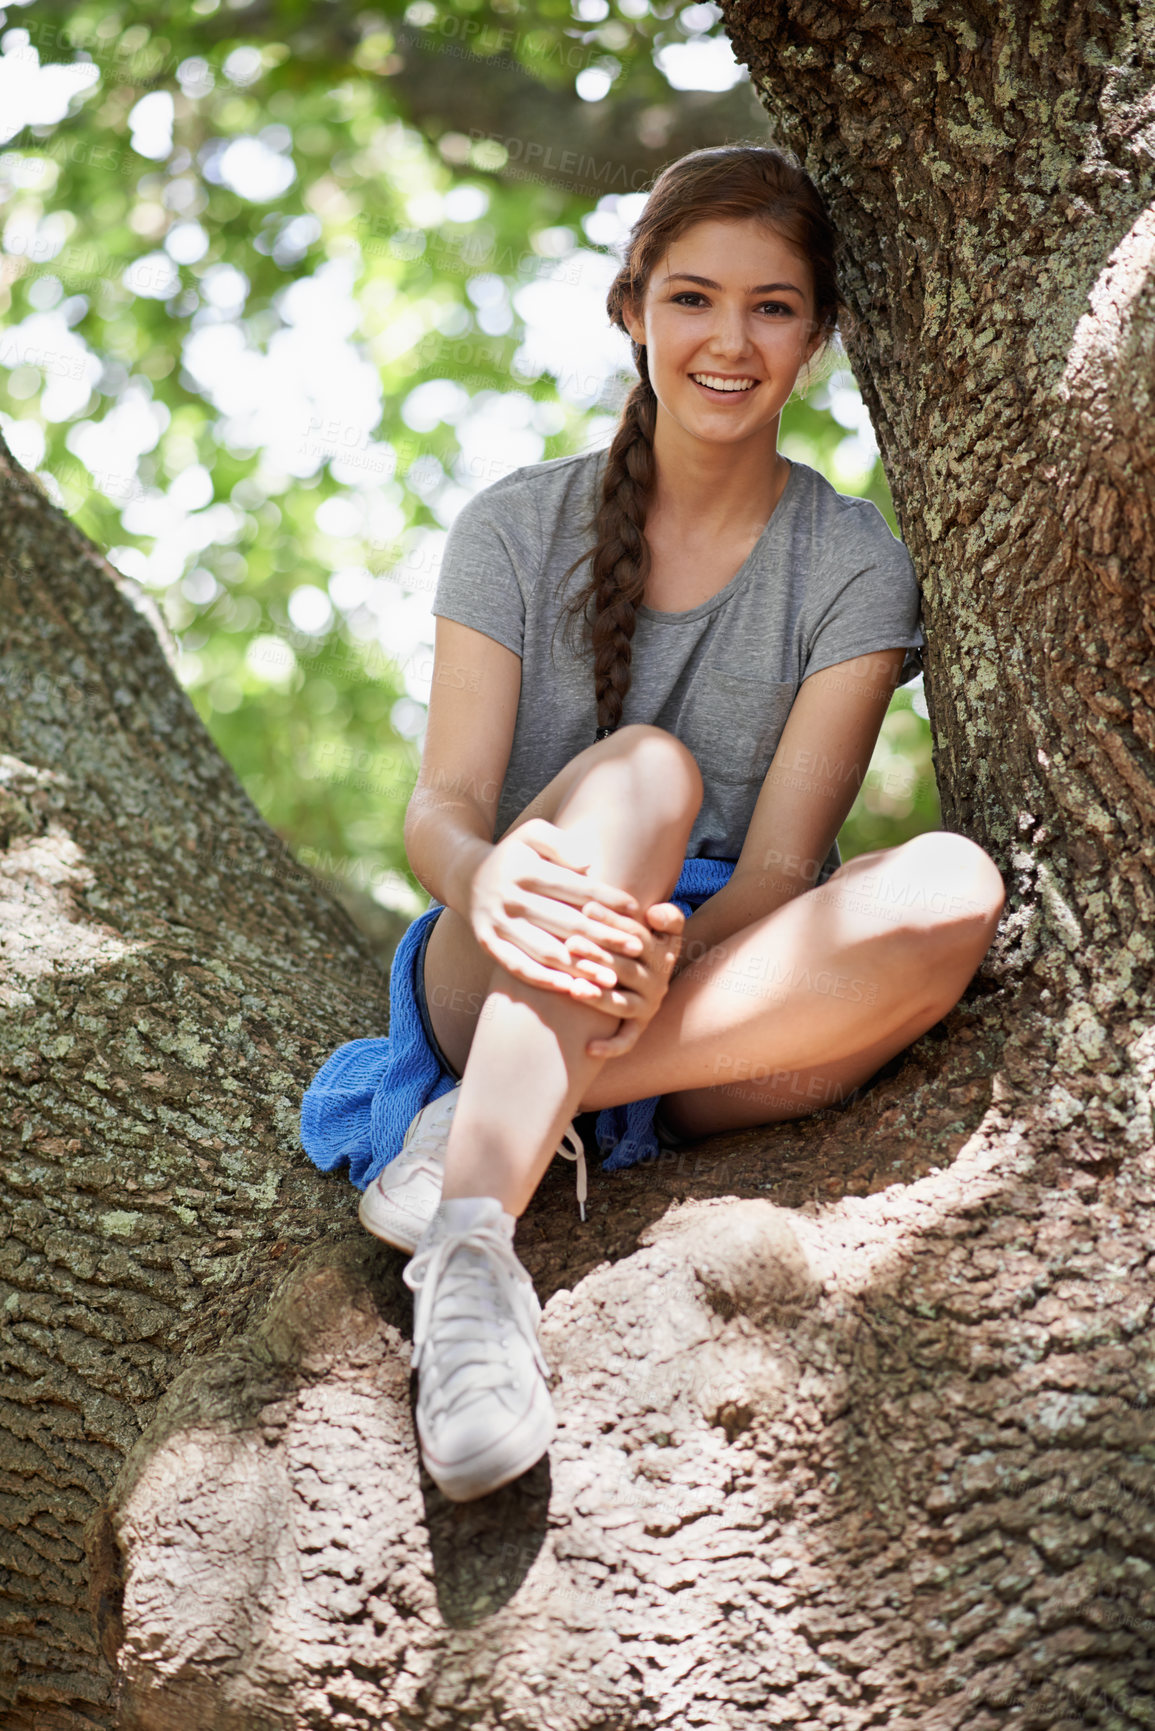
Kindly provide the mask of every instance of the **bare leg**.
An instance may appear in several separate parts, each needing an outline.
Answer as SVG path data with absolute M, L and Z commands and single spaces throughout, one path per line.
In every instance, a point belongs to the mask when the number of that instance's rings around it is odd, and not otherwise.
M 872 851 L 846 863 L 823 885 L 743 928 L 673 981 L 658 1012 L 630 1053 L 601 1063 L 579 1097 L 580 1110 L 592 1110 L 658 1095 L 669 1127 L 687 1136 L 799 1117 L 840 1101 L 957 1004 L 994 937 L 1005 896 L 1001 875 L 985 851 L 963 836 L 935 830 L 892 849 Z M 465 1062 L 482 997 L 477 987 L 454 993 L 458 1011 L 434 1024 L 448 1054 L 458 1066 Z M 481 953 L 465 922 L 459 921 L 449 978 L 470 981 Z
M 741 929 L 673 981 L 659 1010 L 631 1052 L 608 1061 L 582 1097 L 583 1110 L 658 1095 L 669 1128 L 688 1137 L 802 1116 L 841 1099 L 954 1007 L 994 939 L 1005 895 L 1001 874 L 984 850 L 961 835 L 935 830 L 892 849 L 870 851 L 842 865 L 827 882 Z
M 612 1019 L 557 992 L 524 984 L 486 956 L 488 979 L 484 1003 L 477 1016 L 447 1146 L 442 1198 L 495 1195 L 509 1213 L 520 1215 L 528 1204 L 585 1090 L 607 1059 L 590 1058 L 584 1047 L 593 1034 L 613 1032 Z M 700 773 L 689 751 L 663 729 L 626 727 L 573 761 L 566 791 L 549 816 L 558 827 L 579 832 L 592 843 L 591 873 L 625 887 L 645 906 L 666 899 L 676 882 L 702 793 Z M 435 1032 L 441 1041 L 434 942 L 451 909 L 437 920 L 427 954 L 427 990 Z M 529 809 L 522 817 L 545 814 Z

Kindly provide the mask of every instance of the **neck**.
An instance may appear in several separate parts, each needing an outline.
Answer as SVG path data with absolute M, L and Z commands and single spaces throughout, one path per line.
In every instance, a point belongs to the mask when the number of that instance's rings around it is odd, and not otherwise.
M 668 530 L 694 538 L 732 535 L 736 530 L 768 521 L 785 487 L 792 465 L 777 452 L 779 417 L 759 431 L 756 437 L 739 442 L 709 441 L 691 436 L 659 407 L 654 436 L 656 483 L 649 509 L 660 514 Z

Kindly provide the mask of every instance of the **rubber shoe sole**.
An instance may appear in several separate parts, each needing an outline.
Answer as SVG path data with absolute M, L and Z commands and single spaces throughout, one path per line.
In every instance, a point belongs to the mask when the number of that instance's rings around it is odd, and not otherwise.
M 374 1182 L 362 1193 L 358 1209 L 359 1220 L 368 1232 L 394 1247 L 412 1254 L 428 1222 L 399 1209 L 385 1197 Z

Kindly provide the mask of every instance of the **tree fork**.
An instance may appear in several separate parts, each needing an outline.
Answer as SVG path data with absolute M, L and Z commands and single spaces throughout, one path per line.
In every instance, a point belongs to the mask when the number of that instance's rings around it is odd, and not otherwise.
M 7 1236 L 1 1250 L 5 1728 L 255 1731 L 325 1725 L 639 1731 L 707 1725 L 1079 1728 L 1150 1723 L 1155 1615 L 1149 1250 L 1155 1185 L 1151 1004 L 1150 349 L 1148 47 L 1135 12 L 924 11 L 913 26 L 874 10 L 790 4 L 726 9 L 735 48 L 829 201 L 847 249 L 848 349 L 871 412 L 926 604 L 928 691 L 945 819 L 987 846 L 1009 885 L 1000 937 L 956 1010 L 893 1062 L 857 1107 L 711 1141 L 595 1182 L 589 1231 L 576 1234 L 565 1175 L 550 1172 L 518 1231 L 539 1294 L 561 1428 L 550 1456 L 520 1482 L 475 1505 L 448 1505 L 421 1471 L 412 1432 L 404 1258 L 359 1233 L 351 1188 L 314 1172 L 295 1141 L 299 1092 L 336 1043 L 384 1028 L 384 983 L 347 920 L 260 820 L 179 688 L 148 608 L 0 449 L 5 654 L 0 859 L 5 938 L 0 1061 Z

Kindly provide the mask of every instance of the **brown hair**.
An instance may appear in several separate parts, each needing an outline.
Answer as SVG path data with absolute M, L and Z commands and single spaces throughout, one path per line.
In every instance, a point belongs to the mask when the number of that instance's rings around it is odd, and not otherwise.
M 611 322 L 629 336 L 622 312 L 627 304 L 640 313 L 651 274 L 677 236 L 701 220 L 759 219 L 808 260 L 812 268 L 817 326 L 827 341 L 834 332 L 842 302 L 837 279 L 835 233 L 818 190 L 797 160 L 775 146 L 736 144 L 694 150 L 662 169 L 629 236 L 625 259 L 608 292 L 606 305 Z M 656 474 L 653 446 L 657 400 L 649 378 L 646 349 L 631 339 L 632 358 L 641 378 L 627 398 L 605 465 L 601 500 L 589 529 L 596 537 L 595 547 L 575 560 L 561 577 L 561 585 L 586 558 L 592 558 L 591 575 L 583 588 L 563 609 L 571 624 L 584 615 L 593 652 L 598 738 L 618 727 L 630 681 L 631 642 L 650 564 L 650 550 L 643 531 Z

